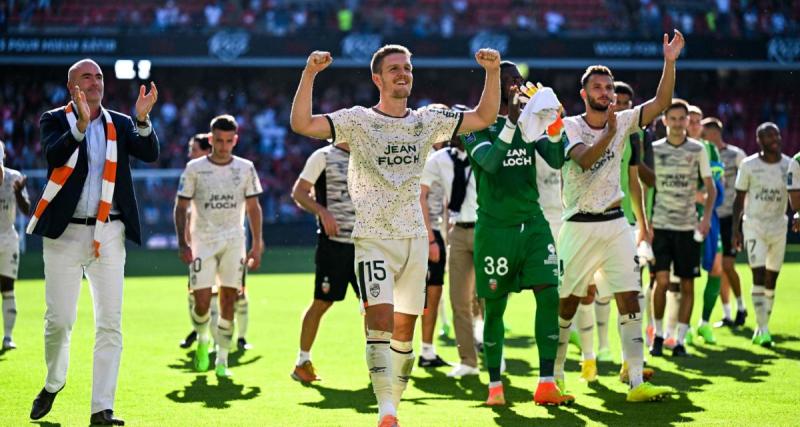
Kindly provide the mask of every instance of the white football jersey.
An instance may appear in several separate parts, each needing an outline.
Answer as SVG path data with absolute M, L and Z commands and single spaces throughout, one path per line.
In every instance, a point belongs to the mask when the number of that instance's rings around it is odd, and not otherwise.
M 14 226 L 17 210 L 17 202 L 13 187 L 14 182 L 21 180 L 23 177 L 19 171 L 5 167 L 3 182 L 0 186 L 0 242 L 4 247 L 7 242 L 12 243 L 18 239 L 18 234 Z M 22 188 L 23 195 L 27 198 L 27 188 Z
M 620 170 L 624 145 L 628 141 L 627 137 L 640 129 L 641 106 L 616 113 L 617 131 L 603 154 L 588 170 L 583 170 L 579 164 L 569 158 L 570 151 L 578 144 L 593 146 L 598 142 L 605 128 L 592 128 L 584 119 L 582 115 L 570 116 L 563 120 L 568 142 L 565 148 L 567 159 L 562 169 L 563 190 L 562 195 L 564 208 L 563 219 L 567 220 L 578 212 L 593 213 L 601 213 L 620 201 L 624 195 L 621 186 Z
M 695 200 L 698 178 L 711 178 L 710 162 L 706 148 L 702 142 L 688 137 L 679 145 L 670 144 L 666 138 L 653 142 L 654 170 L 656 177 L 656 190 L 653 208 L 653 215 L 652 220 L 653 228 L 678 231 L 690 231 L 694 229 L 698 222 Z
M 561 170 L 550 167 L 537 150 L 535 156 L 536 162 L 537 184 L 539 196 L 539 204 L 548 223 L 561 223 L 561 219 L 563 212 L 563 208 L 561 196 Z
M 375 109 L 358 106 L 340 110 L 327 115 L 331 124 L 332 138 L 335 143 L 347 143 L 352 151 L 348 172 L 348 188 L 355 208 L 356 218 L 353 234 L 354 238 L 400 239 L 427 236 L 420 204 L 420 177 L 429 151 L 433 143 L 451 140 L 460 125 L 463 113 L 424 107 L 417 110 L 408 109 L 405 117 L 391 117 Z
M 765 230 L 773 230 L 784 233 L 787 222 L 787 218 L 785 214 L 787 206 L 789 189 L 798 189 L 793 181 L 789 181 L 789 171 L 792 161 L 788 156 L 782 155 L 780 161 L 776 163 L 767 163 L 760 158 L 757 153 L 746 158 L 741 164 L 737 175 L 735 187 L 737 191 L 746 191 L 744 214 L 744 220 L 751 226 L 759 227 Z
M 193 240 L 198 239 L 204 242 L 210 242 L 242 237 L 244 232 L 245 202 L 247 198 L 260 196 L 262 189 L 255 167 L 251 161 L 233 155 L 230 163 L 223 165 L 213 163 L 207 155 L 189 162 L 180 179 L 178 198 L 191 199 L 190 234 Z
M 720 158 L 724 166 L 724 196 L 723 203 L 715 210 L 720 217 L 727 217 L 732 216 L 733 210 L 733 205 L 736 193 L 735 188 L 735 181 L 739 166 L 747 155 L 742 149 L 728 143 L 724 148 L 720 149 Z

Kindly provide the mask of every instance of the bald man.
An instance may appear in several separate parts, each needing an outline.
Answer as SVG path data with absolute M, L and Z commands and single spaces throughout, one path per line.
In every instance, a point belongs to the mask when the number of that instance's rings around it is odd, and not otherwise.
M 30 418 L 36 420 L 45 416 L 50 410 L 57 394 L 65 385 L 69 359 L 70 334 L 76 318 L 81 279 L 85 274 L 92 289 L 96 327 L 95 340 L 90 425 L 124 425 L 123 421 L 114 417 L 113 408 L 122 346 L 121 321 L 126 239 L 141 245 L 140 223 L 130 169 L 130 156 L 146 162 L 155 162 L 159 155 L 158 140 L 148 116 L 157 99 L 156 85 L 151 82 L 149 94 L 141 85 L 135 108 L 135 118 L 103 108 L 104 76 L 98 64 L 85 58 L 69 67 L 67 86 L 72 98 L 68 105 L 45 112 L 40 119 L 41 140 L 48 167 L 48 180 L 26 232 L 42 236 L 47 308 L 45 316 L 45 354 L 47 373 L 45 384 L 33 403 Z

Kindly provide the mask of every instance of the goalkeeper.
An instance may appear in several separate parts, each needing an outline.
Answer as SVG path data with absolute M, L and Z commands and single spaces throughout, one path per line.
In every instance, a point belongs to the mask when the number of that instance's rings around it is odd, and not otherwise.
M 560 117 L 551 127 L 555 144 L 546 135 L 534 143 L 526 143 L 517 127 L 522 101 L 528 100 L 520 94 L 520 87 L 530 95 L 534 91 L 527 86 L 514 63 L 506 61 L 501 63 L 501 104 L 497 121 L 487 129 L 462 136 L 475 175 L 477 187 L 478 215 L 475 230 L 474 256 L 477 296 L 485 300 L 484 353 L 490 377 L 489 394 L 486 405 L 505 405 L 500 366 L 503 352 L 504 336 L 503 317 L 509 293 L 532 288 L 536 300 L 535 335 L 539 356 L 540 380 L 533 398 L 537 404 L 556 405 L 572 403 L 574 397 L 562 395 L 554 382 L 554 364 L 558 342 L 558 261 L 552 234 L 538 202 L 539 196 L 536 173 L 535 150 L 539 153 L 552 168 L 560 169 L 564 162 L 564 155 Z

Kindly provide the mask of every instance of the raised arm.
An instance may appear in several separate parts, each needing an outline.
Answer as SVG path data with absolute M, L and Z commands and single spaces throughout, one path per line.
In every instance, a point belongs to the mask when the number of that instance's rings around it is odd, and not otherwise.
M 312 97 L 314 80 L 317 74 L 329 66 L 332 62 L 332 57 L 329 52 L 315 51 L 309 55 L 306 66 L 303 71 L 301 77 L 292 105 L 290 119 L 291 129 L 297 133 L 309 137 L 320 139 L 329 139 L 332 135 L 332 131 L 331 126 L 327 118 L 323 115 L 312 115 Z
M 655 97 L 649 100 L 642 105 L 642 110 L 639 124 L 650 123 L 670 105 L 675 84 L 675 64 L 685 44 L 683 36 L 676 28 L 671 42 L 667 34 L 663 34 L 663 44 L 664 62 L 662 74 Z
M 581 143 L 576 144 L 567 154 L 569 158 L 576 162 L 584 170 L 590 169 L 604 153 L 610 144 L 617 132 L 617 125 L 616 114 L 618 107 L 613 103 L 607 110 L 607 125 L 597 143 L 591 146 Z M 567 137 L 573 137 L 569 132 Z
M 485 70 L 485 81 L 483 91 L 479 102 L 475 109 L 470 111 L 464 112 L 463 119 L 457 133 L 462 134 L 481 130 L 486 128 L 496 121 L 500 105 L 500 56 L 499 52 L 493 49 L 480 49 L 475 56 L 476 60 Z

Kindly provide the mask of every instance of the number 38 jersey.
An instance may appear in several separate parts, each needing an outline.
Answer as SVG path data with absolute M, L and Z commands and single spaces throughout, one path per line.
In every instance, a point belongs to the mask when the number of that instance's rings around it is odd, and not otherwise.
M 235 156 L 225 165 L 213 163 L 208 156 L 189 161 L 180 179 L 178 198 L 191 199 L 191 211 L 190 234 L 193 240 L 199 239 L 204 242 L 210 242 L 235 238 L 242 238 L 244 234 L 244 225 L 245 203 L 247 198 L 260 196 L 262 189 L 255 167 L 251 161 Z

